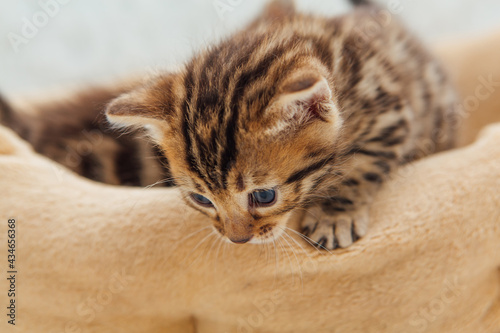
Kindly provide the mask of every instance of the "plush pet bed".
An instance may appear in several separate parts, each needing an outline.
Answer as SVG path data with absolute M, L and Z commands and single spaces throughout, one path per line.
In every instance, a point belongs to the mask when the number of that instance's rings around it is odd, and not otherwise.
M 182 204 L 176 189 L 133 189 L 107 186 L 82 179 L 34 152 L 10 130 L 0 127 L 0 236 L 3 242 L 0 303 L 5 314 L 10 300 L 6 292 L 12 286 L 6 278 L 7 250 L 5 243 L 9 218 L 16 218 L 16 327 L 10 326 L 4 313 L 0 332 L 301 332 L 500 332 L 500 124 L 487 126 L 473 143 L 463 148 L 432 156 L 404 168 L 384 188 L 373 205 L 371 226 L 368 235 L 348 249 L 328 253 L 318 251 L 292 233 L 274 245 L 238 245 L 222 242 L 209 228 L 211 221 Z M 481 86 L 484 80 L 500 81 L 500 34 L 447 46 L 440 53 L 455 75 L 464 97 L 480 101 L 464 115 L 461 129 L 463 144 L 470 143 L 484 124 L 500 119 L 500 85 Z

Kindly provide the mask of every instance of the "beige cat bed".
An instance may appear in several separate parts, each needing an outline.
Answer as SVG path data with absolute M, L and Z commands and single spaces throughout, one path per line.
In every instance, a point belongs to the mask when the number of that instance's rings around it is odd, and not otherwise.
M 317 251 L 292 233 L 275 245 L 237 245 L 221 242 L 209 229 L 211 222 L 182 203 L 175 189 L 130 189 L 97 184 L 68 173 L 54 163 L 36 154 L 11 131 L 0 127 L 0 207 L 2 250 L 2 273 L 6 272 L 7 250 L 5 243 L 8 218 L 16 218 L 16 327 L 9 325 L 5 313 L 0 324 L 0 332 L 270 332 L 500 332 L 500 144 L 500 124 L 489 126 L 472 145 L 422 160 L 401 170 L 378 196 L 371 212 L 373 222 L 367 236 L 351 247 L 331 254 Z M 488 38 L 445 48 L 444 58 L 456 75 L 464 96 L 480 103 L 463 117 L 469 126 L 463 128 L 463 140 L 473 137 L 484 124 L 500 118 L 500 89 L 498 85 L 480 88 L 484 80 L 500 81 L 500 34 Z M 0 280 L 0 303 L 7 314 L 9 284 L 4 274 Z

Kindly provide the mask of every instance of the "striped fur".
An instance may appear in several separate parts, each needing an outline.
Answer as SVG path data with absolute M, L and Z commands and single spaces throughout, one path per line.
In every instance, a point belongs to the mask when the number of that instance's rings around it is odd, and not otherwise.
M 162 179 L 168 179 L 158 186 L 173 186 L 168 169 L 168 165 L 160 149 L 144 139 L 145 135 L 142 130 L 130 131 L 125 134 L 119 131 L 114 131 L 104 117 L 103 110 L 108 102 L 133 86 L 129 83 L 111 87 L 96 87 L 75 93 L 56 101 L 36 103 L 28 108 L 14 111 L 5 101 L 0 98 L 0 119 L 3 125 L 10 127 L 24 139 L 31 143 L 36 151 L 58 162 L 74 172 L 93 180 L 114 185 L 145 186 L 150 185 Z
M 266 12 L 246 29 L 198 54 L 178 73 L 165 74 L 142 90 L 122 97 L 108 107 L 108 119 L 123 124 L 146 124 L 154 128 L 159 145 L 164 149 L 172 168 L 172 173 L 190 205 L 213 217 L 216 229 L 231 239 L 252 238 L 254 242 L 266 241 L 280 234 L 290 213 L 300 207 L 307 207 L 310 213 L 303 220 L 304 232 L 325 248 L 346 247 L 366 233 L 369 205 L 378 188 L 400 165 L 433 152 L 449 148 L 453 145 L 452 125 L 456 95 L 440 66 L 410 34 L 392 17 L 389 23 L 380 9 L 366 1 L 352 1 L 360 7 L 346 16 L 335 18 L 323 18 L 295 13 L 288 2 L 276 1 L 269 6 Z M 272 207 L 252 209 L 246 198 L 254 189 L 278 188 L 279 201 Z M 215 203 L 213 208 L 201 207 L 189 199 L 189 193 L 200 193 Z M 361 28 L 368 23 L 379 25 L 379 29 L 368 33 Z M 320 87 L 323 79 L 327 84 L 327 91 Z M 261 233 L 263 225 L 272 232 Z M 303 101 L 297 95 L 311 95 Z
M 385 180 L 402 164 L 451 147 L 454 139 L 453 126 L 456 95 L 440 65 L 401 24 L 367 1 L 351 1 L 359 6 L 346 16 L 327 18 L 296 13 L 289 1 L 274 1 L 265 12 L 245 29 L 197 54 L 177 72 L 164 73 L 125 92 L 111 102 L 106 111 L 108 119 L 114 124 L 147 130 L 164 155 L 163 159 L 188 205 L 213 218 L 215 229 L 233 241 L 267 242 L 281 235 L 291 214 L 303 208 L 309 210 L 301 222 L 305 233 L 321 246 L 329 249 L 348 246 L 366 233 L 369 218 L 368 209 L 372 198 Z M 275 188 L 277 195 L 276 203 L 264 208 L 251 205 L 252 191 Z M 123 144 L 130 154 L 122 153 L 120 165 L 129 165 L 133 156 L 148 148 Z M 213 207 L 201 206 L 189 197 L 194 193 L 203 195 L 213 203 Z M 139 158 L 141 165 L 157 165 L 157 161 L 145 163 L 144 158 Z M 368 25 L 379 29 L 363 29 Z

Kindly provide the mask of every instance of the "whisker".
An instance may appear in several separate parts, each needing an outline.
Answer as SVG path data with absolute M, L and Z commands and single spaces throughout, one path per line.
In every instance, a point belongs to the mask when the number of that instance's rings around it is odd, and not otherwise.
M 211 229 L 211 226 L 207 226 L 207 227 L 202 228 L 191 233 L 183 238 L 184 239 L 178 240 L 177 239 L 176 244 L 170 254 L 169 257 L 173 255 L 179 247 L 180 245 L 184 244 L 185 241 L 208 229 Z M 209 235 L 208 233 L 207 237 Z
M 196 235 L 205 230 L 213 228 L 211 226 L 207 226 L 191 233 L 179 241 L 178 242 L 178 243 L 182 243 L 189 239 L 190 238 Z
M 274 237 L 273 238 L 273 242 L 275 254 L 275 274 L 273 284 L 274 288 L 276 286 L 277 276 L 279 270 L 278 269 L 278 253 Z
M 216 233 L 216 235 L 215 239 L 213 239 L 211 247 L 209 249 L 206 253 L 206 258 L 205 260 L 207 261 L 210 255 L 211 254 L 214 247 L 217 243 L 218 238 Z M 216 271 L 215 269 L 216 261 L 216 259 L 215 258 L 214 263 L 214 276 Z
M 268 265 L 269 261 L 269 256 L 270 258 L 269 251 L 270 243 L 267 243 L 266 241 L 265 246 L 266 244 L 265 251 L 266 249 L 265 253 L 266 265 Z
M 204 255 L 209 255 L 209 251 L 207 251 L 207 248 L 210 244 L 211 237 L 207 239 L 207 241 L 203 244 L 203 248 L 204 249 L 200 250 L 200 254 L 198 256 L 194 261 L 193 263 L 197 261 L 200 257 L 203 261 L 203 258 L 206 256 Z M 217 237 L 217 235 L 214 231 L 213 233 L 208 236 L 213 236 Z M 212 243 L 212 247 L 214 245 L 213 241 Z
M 199 248 L 201 244 L 203 244 L 209 237 L 214 236 L 214 233 L 210 233 L 204 237 L 191 251 L 188 255 L 187 257 L 190 257 L 193 253 L 195 251 Z M 196 259 L 194 259 L 192 263 L 187 267 L 191 267 L 203 253 L 204 252 L 201 252 Z
M 265 246 L 260 246 L 259 249 L 259 254 L 258 258 L 260 259 L 262 256 L 264 249 L 265 251 Z
M 222 242 L 224 243 L 222 256 L 223 258 L 224 265 L 224 269 L 227 270 L 226 253 L 226 249 L 228 245 L 229 244 L 225 241 L 221 239 Z
M 292 276 L 292 283 L 293 285 L 295 278 L 292 263 L 290 257 L 290 256 L 284 246 L 281 240 L 281 236 L 280 238 L 277 238 L 276 240 L 278 244 L 286 255 L 288 259 L 290 267 L 290 272 Z
M 284 229 L 284 234 L 290 239 L 298 246 L 300 247 L 304 254 L 311 258 L 311 257 L 307 250 L 296 240 L 290 235 L 288 234 L 287 229 L 290 229 L 287 227 L 282 228 L 283 231 Z
M 296 260 L 299 270 L 300 277 L 302 289 L 303 291 L 303 274 L 302 267 L 296 253 L 296 248 L 295 250 L 290 242 L 284 237 L 283 236 L 283 241 L 286 242 L 291 249 L 294 256 Z M 283 235 L 285 235 L 293 240 L 295 240 L 289 235 L 288 235 L 285 229 L 281 229 L 284 231 Z M 307 253 L 306 254 L 309 256 Z
M 172 177 L 169 178 L 166 178 L 159 180 L 152 184 L 148 185 L 142 188 L 145 189 L 149 189 L 157 185 L 176 180 Z
M 217 269 L 218 257 L 220 249 L 221 248 L 223 243 L 224 243 L 224 240 L 220 237 L 216 240 L 218 240 L 219 244 L 216 251 L 215 262 L 215 272 L 217 272 Z
M 317 248 L 318 246 L 325 250 L 329 253 L 331 254 L 332 252 L 320 244 L 319 244 L 313 240 L 306 236 L 290 228 L 286 228 L 289 230 L 298 235 L 305 240 L 316 249 L 319 253 L 324 254 Z

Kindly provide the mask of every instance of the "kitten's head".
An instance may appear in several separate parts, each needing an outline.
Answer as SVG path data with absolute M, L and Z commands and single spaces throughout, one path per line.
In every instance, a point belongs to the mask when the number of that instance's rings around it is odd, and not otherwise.
M 181 71 L 152 79 L 147 85 L 118 98 L 108 106 L 107 115 L 111 122 L 126 125 L 140 125 L 149 128 L 153 138 L 164 151 L 176 183 L 189 205 L 213 218 L 215 229 L 235 243 L 264 242 L 280 235 L 292 211 L 304 205 L 330 173 L 329 166 L 333 160 L 341 120 L 333 98 L 327 67 L 316 57 L 312 48 L 295 39 L 288 42 L 261 35 L 251 37 L 241 34 L 197 56 Z

